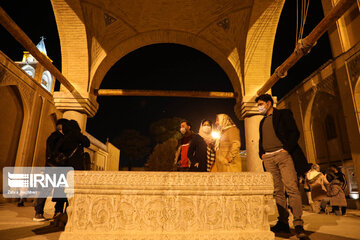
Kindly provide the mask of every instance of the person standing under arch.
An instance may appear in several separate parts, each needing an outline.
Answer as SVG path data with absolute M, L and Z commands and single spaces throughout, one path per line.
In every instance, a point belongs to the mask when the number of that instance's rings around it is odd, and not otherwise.
M 189 146 L 188 155 L 189 160 L 190 158 L 191 164 L 191 170 L 193 171 L 204 172 L 208 171 L 208 162 L 214 159 L 214 152 L 212 147 L 211 149 L 211 145 L 213 145 L 213 141 L 211 135 L 212 128 L 210 120 L 203 120 L 200 125 L 199 134 L 194 134 Z
M 177 171 L 181 171 L 183 172 L 190 171 L 191 163 L 191 162 L 188 157 L 188 152 L 190 143 L 192 139 L 195 134 L 194 133 L 191 129 L 192 125 L 189 121 L 182 121 L 180 124 L 180 132 L 183 136 L 179 141 L 178 143 L 177 150 L 175 154 L 174 164 L 175 164 Z
M 279 110 L 273 107 L 273 100 L 270 94 L 264 94 L 259 96 L 255 99 L 260 113 L 265 117 L 261 120 L 259 128 L 260 137 L 259 142 L 259 155 L 263 162 L 266 171 L 272 173 L 274 184 L 274 196 L 277 206 L 279 215 L 277 224 L 270 229 L 274 232 L 290 232 L 288 220 L 289 214 L 285 194 L 285 190 L 289 197 L 290 205 L 294 218 L 293 224 L 295 228 L 295 232 L 298 238 L 307 238 L 303 227 L 302 212 L 302 202 L 298 186 L 298 176 L 303 176 L 307 170 L 308 167 L 306 159 L 298 143 L 298 140 L 300 135 L 291 111 L 287 109 Z
M 228 115 L 224 114 L 218 114 L 216 118 L 216 125 L 220 133 L 220 139 L 218 139 L 215 147 L 216 153 L 216 158 L 215 162 L 218 172 L 242 172 L 242 164 L 240 156 L 240 147 L 241 143 L 240 138 L 240 132 L 232 120 Z

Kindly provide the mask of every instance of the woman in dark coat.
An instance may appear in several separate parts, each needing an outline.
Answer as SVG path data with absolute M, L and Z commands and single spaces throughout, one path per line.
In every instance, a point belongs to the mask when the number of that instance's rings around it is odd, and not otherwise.
M 188 157 L 191 162 L 191 171 L 205 172 L 207 171 L 208 159 L 208 145 L 205 140 L 202 133 L 205 130 L 209 134 L 211 134 L 211 121 L 207 120 L 203 120 L 201 123 L 201 128 L 200 126 L 199 134 L 194 134 L 190 142 L 188 153 Z

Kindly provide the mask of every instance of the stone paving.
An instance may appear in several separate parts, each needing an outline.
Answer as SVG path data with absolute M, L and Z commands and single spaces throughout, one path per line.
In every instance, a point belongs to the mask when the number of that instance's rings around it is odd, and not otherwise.
M 0 204 L 0 239 L 5 240 L 15 240 L 19 239 L 34 240 L 55 240 L 59 239 L 61 230 L 50 225 L 50 221 L 42 222 L 34 222 L 32 219 L 34 215 L 34 210 L 31 202 L 26 202 L 24 207 L 18 208 L 15 203 L 6 203 Z M 351 240 L 360 239 L 360 210 L 348 210 L 347 215 L 345 216 L 340 216 L 320 214 L 315 214 L 308 211 L 305 209 L 303 218 L 305 222 L 305 229 L 309 235 L 311 240 Z M 293 230 L 291 235 L 277 235 L 276 240 L 287 239 L 297 239 Z M 270 218 L 272 224 L 276 223 L 276 217 L 275 215 Z M 52 214 L 49 210 L 44 216 L 50 218 Z

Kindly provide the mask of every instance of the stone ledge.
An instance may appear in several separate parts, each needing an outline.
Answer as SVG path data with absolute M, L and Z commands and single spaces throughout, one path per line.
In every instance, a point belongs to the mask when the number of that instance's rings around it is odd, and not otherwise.
M 76 239 L 81 240 L 104 240 L 110 239 L 143 240 L 195 240 L 215 240 L 219 239 L 224 240 L 271 240 L 275 239 L 273 232 L 263 231 L 250 231 L 246 233 L 241 234 L 227 233 L 229 232 L 208 231 L 210 232 L 193 233 L 189 234 L 183 233 L 174 233 L 170 234 L 166 233 L 142 233 L 136 232 L 125 234 L 121 232 L 117 232 L 117 236 L 115 239 L 111 234 L 107 234 L 89 233 L 76 235 Z M 63 233 L 60 239 L 70 239 L 74 236 Z
M 89 187 L 94 188 L 95 186 L 102 187 L 106 186 L 118 188 L 120 186 L 124 186 L 133 188 L 139 186 L 143 189 L 145 189 L 149 186 L 153 187 L 174 187 L 185 186 L 188 188 L 193 186 L 201 188 L 214 188 L 218 187 L 222 188 L 243 189 L 256 188 L 260 187 L 263 189 L 273 190 L 272 176 L 270 173 L 234 172 L 192 173 L 194 172 L 128 172 L 108 171 L 104 172 L 92 171 L 77 171 L 74 176 L 77 188 Z

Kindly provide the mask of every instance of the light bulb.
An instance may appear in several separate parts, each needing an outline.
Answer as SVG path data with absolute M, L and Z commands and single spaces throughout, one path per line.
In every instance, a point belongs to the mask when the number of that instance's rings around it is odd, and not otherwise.
M 219 139 L 220 137 L 220 133 L 217 131 L 212 131 L 211 136 L 215 139 Z

